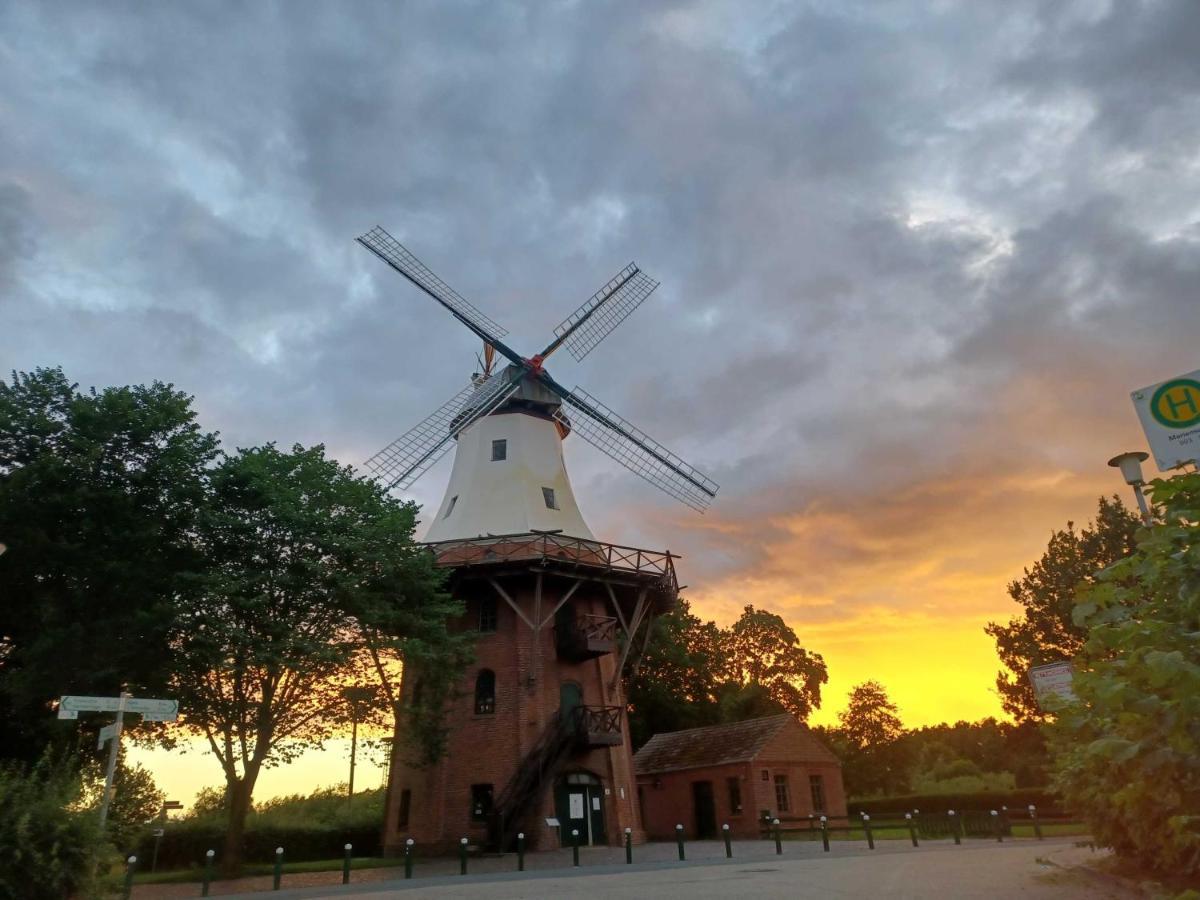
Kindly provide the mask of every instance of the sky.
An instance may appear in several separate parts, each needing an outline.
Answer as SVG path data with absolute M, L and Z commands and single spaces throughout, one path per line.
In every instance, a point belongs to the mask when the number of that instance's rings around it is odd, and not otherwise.
M 324 443 L 341 462 L 357 465 L 457 392 L 475 366 L 475 338 L 352 240 L 379 223 L 510 333 L 510 344 L 529 355 L 546 343 L 554 326 L 632 259 L 663 284 L 652 298 L 580 365 L 561 353 L 549 368 L 561 383 L 581 385 L 722 485 L 706 516 L 676 504 L 576 438 L 564 449 L 578 499 L 593 531 L 604 540 L 674 551 L 694 610 L 728 625 L 747 603 L 780 613 L 831 669 L 816 722 L 834 722 L 852 684 L 882 681 L 910 726 L 997 714 L 996 657 L 982 626 L 1016 613 L 1005 586 L 1039 555 L 1053 529 L 1091 518 L 1098 495 L 1125 490 L 1106 459 L 1144 444 L 1128 392 L 1200 367 L 1200 6 L 1192 2 L 569 2 L 149 4 L 0 2 L 0 372 L 58 365 L 83 386 L 168 381 L 193 395 L 203 426 L 220 431 L 225 447 Z M 329 753 L 261 788 L 267 793 L 340 779 L 342 753 Z M 154 761 L 173 792 L 194 791 L 196 758 L 162 759 Z M 450 472 L 447 457 L 406 495 L 435 509 Z

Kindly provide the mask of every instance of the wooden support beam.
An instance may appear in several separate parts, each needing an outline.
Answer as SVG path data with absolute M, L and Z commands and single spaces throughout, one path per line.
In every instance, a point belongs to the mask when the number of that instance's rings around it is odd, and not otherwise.
M 637 601 L 631 621 L 631 630 L 627 632 L 627 640 L 610 686 L 610 690 L 614 690 L 620 682 L 621 676 L 626 662 L 632 649 L 633 638 L 641 623 L 647 609 L 646 598 L 648 588 L 643 587 L 639 593 Z
M 584 581 L 578 578 L 555 606 L 539 624 L 539 628 L 545 625 L 552 620 L 562 606 L 568 601 Z
M 534 624 L 513 599 L 503 588 L 497 580 L 493 577 L 488 579 L 490 583 L 501 597 L 531 629 L 536 630 Z
M 620 605 L 617 599 L 611 583 L 605 582 L 605 586 L 611 602 L 616 612 L 619 621 L 623 629 L 626 633 L 628 639 L 632 639 L 632 635 L 630 635 L 628 625 Z

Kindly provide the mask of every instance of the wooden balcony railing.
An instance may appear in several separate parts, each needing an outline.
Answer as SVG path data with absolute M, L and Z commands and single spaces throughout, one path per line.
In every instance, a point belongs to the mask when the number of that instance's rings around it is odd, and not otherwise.
M 579 661 L 601 656 L 615 651 L 618 620 L 613 617 L 586 614 L 578 616 L 568 621 L 559 622 L 555 627 L 556 648 L 559 656 Z
M 619 745 L 622 741 L 621 719 L 623 714 L 620 706 L 580 706 L 573 710 L 574 725 L 576 742 L 579 746 L 588 748 Z

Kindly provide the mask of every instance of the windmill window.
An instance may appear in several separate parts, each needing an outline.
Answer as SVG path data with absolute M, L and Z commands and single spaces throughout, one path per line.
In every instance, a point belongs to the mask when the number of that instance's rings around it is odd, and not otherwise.
M 455 507 L 458 497 L 458 495 L 454 495 L 451 499 L 444 515 L 444 518 L 448 518 L 453 511 Z
M 475 688 L 475 714 L 491 714 L 495 712 L 495 675 L 493 671 L 488 669 L 483 669 L 478 672 Z
M 555 490 L 552 488 L 546 487 L 542 487 L 543 498 L 547 508 L 556 510 L 559 509 L 556 499 Z
M 481 632 L 495 632 L 497 628 L 497 600 L 493 597 L 488 597 L 480 601 L 478 624 L 478 630 Z
M 492 453 L 491 457 L 492 461 L 501 461 L 506 459 L 507 455 L 507 443 L 506 439 L 498 439 L 492 441 Z

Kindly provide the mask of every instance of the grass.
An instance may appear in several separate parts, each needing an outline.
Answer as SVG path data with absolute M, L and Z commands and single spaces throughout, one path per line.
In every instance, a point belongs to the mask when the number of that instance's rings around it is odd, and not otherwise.
M 1088 831 L 1087 826 L 1081 823 L 1047 823 L 1042 826 L 1042 833 L 1046 837 L 1087 835 Z M 894 840 L 910 840 L 910 834 L 905 826 L 883 826 L 872 828 L 872 835 L 875 841 Z M 829 836 L 831 841 L 849 841 L 866 842 L 865 832 L 856 827 L 853 831 L 839 830 L 831 830 Z M 781 832 L 781 839 L 792 841 L 821 841 L 820 830 L 809 830 Z M 1011 838 L 1036 838 L 1032 824 L 1012 824 L 1011 829 Z M 952 840 L 951 836 L 935 838 L 922 837 L 918 831 L 918 840 L 922 842 L 939 840 L 944 841 Z M 991 837 L 964 835 L 963 840 L 995 840 Z
M 151 873 L 147 872 L 134 874 L 134 884 L 158 884 L 200 882 L 203 878 L 203 869 L 198 866 L 186 869 Z M 333 871 L 341 871 L 343 864 L 343 858 L 284 863 L 282 868 L 283 874 Z M 387 858 L 364 857 L 351 859 L 351 870 L 361 870 L 404 866 L 403 858 Z M 238 877 L 248 877 L 270 875 L 274 872 L 274 863 L 246 863 Z M 214 881 L 219 880 L 217 875 L 214 871 Z

